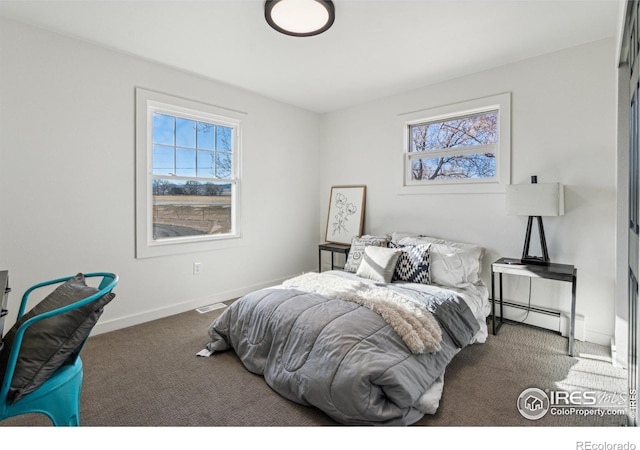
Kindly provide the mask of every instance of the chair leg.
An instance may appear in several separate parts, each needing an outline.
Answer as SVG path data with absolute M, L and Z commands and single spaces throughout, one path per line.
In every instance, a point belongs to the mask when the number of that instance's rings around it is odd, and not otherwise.
M 80 426 L 80 398 L 82 382 L 82 372 L 80 372 L 77 377 L 61 386 L 52 393 L 48 400 L 50 401 L 48 415 L 54 426 Z
M 61 382 L 51 379 L 44 383 L 41 388 L 24 397 L 8 407 L 5 418 L 30 413 L 40 413 L 46 415 L 52 422 L 54 426 L 80 426 L 80 399 L 83 376 L 81 361 L 77 361 L 79 365 L 74 374 L 67 374 L 65 379 Z
M 68 408 L 59 409 L 54 406 L 47 414 L 51 420 L 54 426 L 69 426 L 76 427 L 80 426 L 79 398 L 76 402 L 75 398 L 72 400 L 67 397 L 64 401 L 69 401 Z

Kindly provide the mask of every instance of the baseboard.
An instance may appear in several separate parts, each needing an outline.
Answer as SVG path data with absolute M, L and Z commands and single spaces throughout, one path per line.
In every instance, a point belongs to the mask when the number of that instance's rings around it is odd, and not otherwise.
M 611 347 L 612 338 L 614 338 L 610 335 L 586 329 L 585 332 L 585 341 L 593 343 L 607 347 Z
M 617 349 L 614 336 L 612 337 L 610 341 L 610 347 L 611 351 L 612 363 L 614 367 L 620 367 L 617 360 Z
M 628 359 L 626 354 L 622 351 L 620 349 L 616 343 L 615 337 L 611 337 L 611 350 L 612 360 L 614 367 L 625 369 L 629 368 L 628 367 Z
M 588 341 L 587 337 L 587 333 L 585 323 L 585 317 L 581 315 L 576 315 L 575 322 L 575 326 L 574 339 L 581 341 Z M 567 337 L 569 336 L 570 322 L 570 313 L 561 313 L 560 320 L 560 331 L 561 335 Z M 603 341 L 602 345 L 608 345 L 610 341 Z
M 284 278 L 273 280 L 226 291 L 213 293 L 210 295 L 184 301 L 168 306 L 124 317 L 101 321 L 95 326 L 91 334 L 92 336 L 121 329 L 188 311 L 214 303 L 220 302 L 236 298 L 247 294 L 256 290 L 280 284 L 295 275 L 284 277 Z
M 178 314 L 204 306 L 242 296 L 256 290 L 280 284 L 286 280 L 300 274 L 294 274 L 289 276 L 236 289 L 214 293 L 210 295 L 193 299 L 187 300 L 164 307 L 110 320 L 100 320 L 90 335 L 97 335 Z M 552 317 L 534 311 L 530 311 L 524 323 L 558 332 L 564 336 L 568 336 L 568 330 L 569 318 L 567 314 L 561 312 L 560 317 Z M 611 336 L 586 330 L 584 316 L 576 315 L 575 339 L 607 346 L 611 345 Z M 505 318 L 515 322 L 520 322 L 527 313 L 522 309 L 504 304 Z M 522 307 L 527 306 L 520 303 L 508 301 Z M 498 303 L 495 308 L 498 310 Z

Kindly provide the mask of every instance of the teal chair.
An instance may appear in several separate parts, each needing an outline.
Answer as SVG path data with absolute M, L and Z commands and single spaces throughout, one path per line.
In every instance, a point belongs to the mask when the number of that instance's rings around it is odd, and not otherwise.
M 118 276 L 113 273 L 100 273 L 79 274 L 74 277 L 65 277 L 37 284 L 28 289 L 23 296 L 15 325 L 5 336 L 5 340 L 11 334 L 10 348 L 3 348 L 2 363 L 6 363 L 0 393 L 0 420 L 28 413 L 40 413 L 48 416 L 55 426 L 80 426 L 80 398 L 83 376 L 83 365 L 79 354 L 93 326 L 102 312 L 103 306 L 116 296 L 111 292 L 118 282 Z M 16 395 L 14 375 L 21 372 L 21 361 L 26 365 L 34 363 L 31 358 L 20 354 L 22 348 L 25 353 L 29 347 L 41 348 L 38 338 L 49 344 L 52 340 L 49 333 L 59 331 L 47 329 L 42 334 L 42 328 L 59 326 L 62 322 L 68 324 L 71 317 L 83 317 L 88 310 L 92 316 L 91 320 L 84 318 L 82 322 L 73 324 L 76 342 L 72 349 L 68 348 L 70 339 L 65 335 L 67 348 L 62 350 L 58 349 L 53 355 L 66 352 L 63 361 L 58 361 L 59 367 L 47 369 L 51 372 L 42 383 L 28 392 Z M 25 316 L 25 310 L 29 296 L 34 291 L 43 287 L 63 283 L 60 287 L 69 286 L 77 281 L 82 274 L 83 280 L 77 295 L 83 295 L 87 292 L 96 292 L 64 306 L 56 307 L 61 303 L 68 302 L 68 298 L 62 302 L 50 301 L 47 305 L 48 296 Z M 84 279 L 101 277 L 98 288 L 89 287 L 84 283 Z M 41 375 L 47 372 L 46 368 L 35 371 Z M 38 307 L 46 312 L 35 313 Z M 50 322 L 40 322 L 54 317 Z M 47 361 L 48 365 L 55 356 Z

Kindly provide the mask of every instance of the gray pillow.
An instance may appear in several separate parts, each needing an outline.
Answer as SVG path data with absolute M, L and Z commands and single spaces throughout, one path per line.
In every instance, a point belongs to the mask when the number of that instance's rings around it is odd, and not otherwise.
M 351 242 L 351 246 L 344 269 L 346 271 L 356 273 L 364 255 L 364 251 L 367 246 L 387 247 L 387 243 L 389 242 L 389 235 L 383 235 L 379 236 L 371 235 L 364 235 L 361 237 L 354 237 Z
M 28 328 L 24 335 L 9 393 L 9 401 L 15 402 L 25 395 L 35 390 L 43 383 L 59 368 L 67 362 L 73 362 L 85 340 L 103 312 L 103 307 L 115 297 L 114 293 L 109 293 L 96 300 L 83 306 L 35 323 Z M 26 314 L 21 317 L 7 333 L 3 339 L 4 346 L 0 355 L 0 380 L 4 378 L 12 345 L 18 328 L 26 321 L 33 317 L 74 303 L 97 293 L 99 289 L 87 285 L 83 274 L 80 273 L 59 286 Z

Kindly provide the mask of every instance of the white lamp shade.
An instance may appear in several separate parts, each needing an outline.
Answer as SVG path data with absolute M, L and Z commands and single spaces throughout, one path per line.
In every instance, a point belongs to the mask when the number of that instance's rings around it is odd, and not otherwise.
M 557 216 L 564 215 L 564 190 L 563 185 L 556 183 L 533 183 L 531 184 L 509 185 L 506 186 L 505 208 L 508 215 L 536 216 Z

